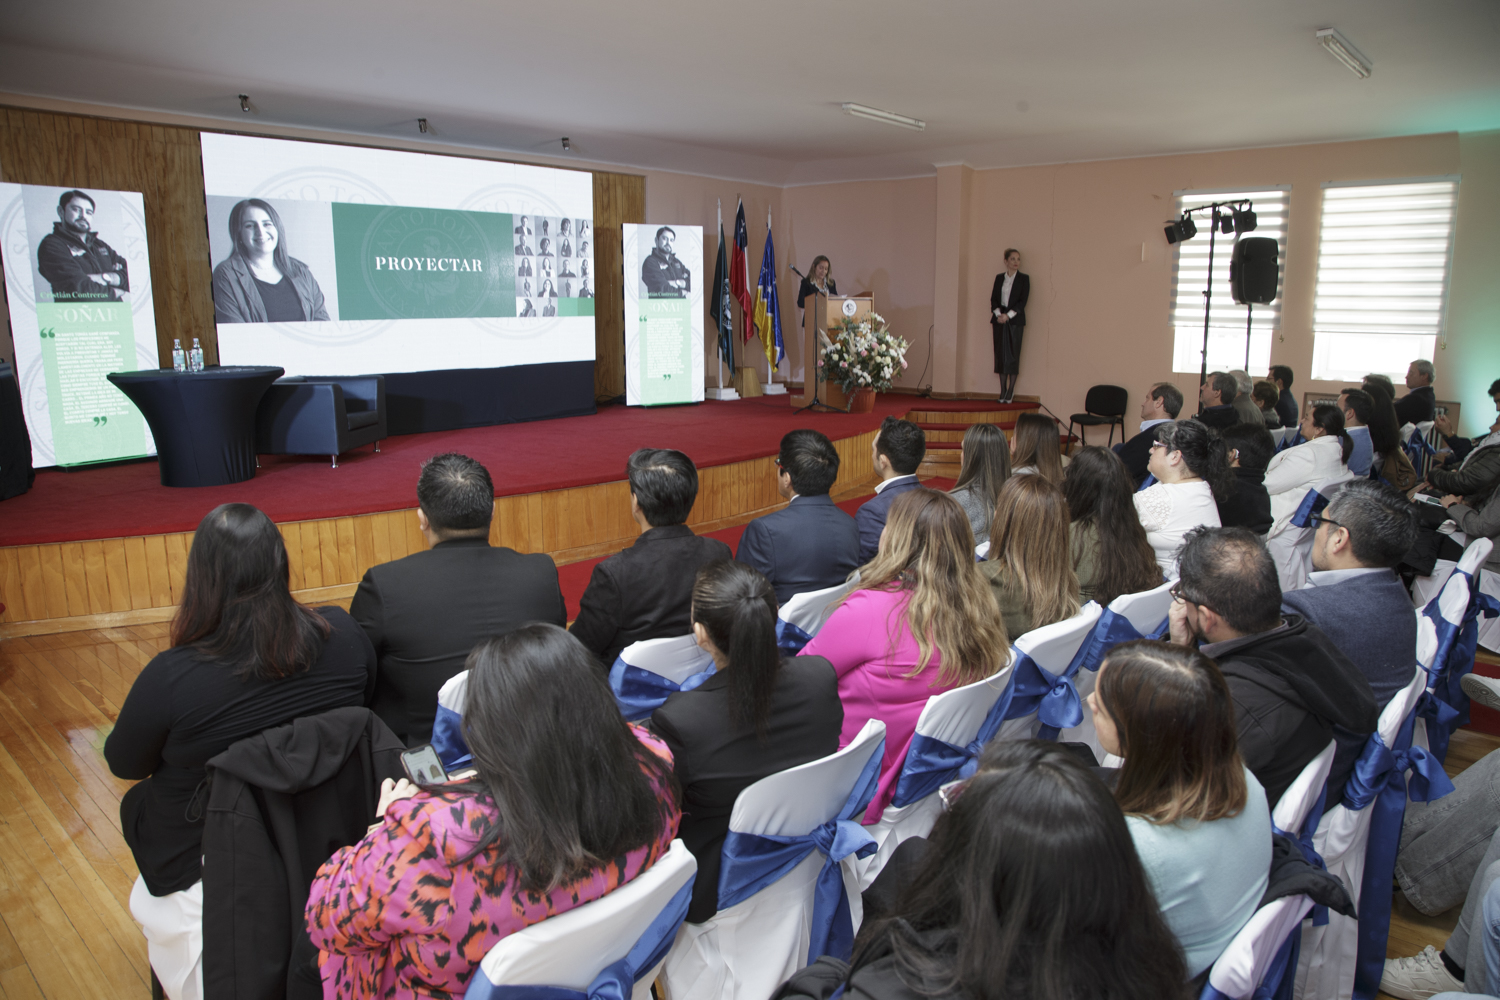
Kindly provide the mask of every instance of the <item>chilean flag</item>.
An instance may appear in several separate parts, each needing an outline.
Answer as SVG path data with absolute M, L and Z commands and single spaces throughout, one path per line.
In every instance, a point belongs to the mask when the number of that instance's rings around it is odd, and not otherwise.
M 749 321 L 754 311 L 749 289 L 747 251 L 748 239 L 743 203 L 741 199 L 738 206 L 735 223 L 730 265 L 730 277 L 731 293 L 741 306 L 745 320 L 743 334 L 745 342 L 755 335 L 755 325 Z

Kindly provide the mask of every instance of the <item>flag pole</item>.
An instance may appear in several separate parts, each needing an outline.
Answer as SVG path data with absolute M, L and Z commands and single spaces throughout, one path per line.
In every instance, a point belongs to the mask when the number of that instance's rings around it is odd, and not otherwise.
M 773 359 L 774 355 L 774 335 L 773 335 L 771 353 L 767 354 L 767 386 L 774 383 L 775 368 Z M 772 231 L 772 211 L 768 206 L 767 215 L 767 241 L 771 241 Z M 766 346 L 764 340 L 762 343 L 763 353 Z M 774 272 L 771 279 L 774 284 L 775 278 Z
M 723 340 L 722 330 L 716 322 L 715 327 L 715 345 L 717 386 L 722 392 L 723 386 L 723 359 L 719 355 L 719 348 Z M 718 234 L 720 239 L 720 253 L 723 249 L 722 199 L 717 199 Z M 719 302 L 719 309 L 722 310 L 722 287 L 715 287 L 713 293 Z

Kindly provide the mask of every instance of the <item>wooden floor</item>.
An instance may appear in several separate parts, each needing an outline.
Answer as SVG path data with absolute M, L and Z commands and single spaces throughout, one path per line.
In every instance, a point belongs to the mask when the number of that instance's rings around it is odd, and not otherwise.
M 111 777 L 100 750 L 129 688 L 142 666 L 167 646 L 167 624 L 147 625 L 0 640 L 0 998 L 147 998 L 150 992 L 145 943 L 127 908 L 136 868 L 120 833 L 117 803 L 131 783 Z M 1388 955 L 1412 955 L 1429 943 L 1440 948 L 1459 917 L 1456 909 L 1433 919 L 1417 914 L 1397 893 Z M 1500 738 L 1460 730 L 1453 738 L 1446 766 L 1452 775 L 1500 745 Z

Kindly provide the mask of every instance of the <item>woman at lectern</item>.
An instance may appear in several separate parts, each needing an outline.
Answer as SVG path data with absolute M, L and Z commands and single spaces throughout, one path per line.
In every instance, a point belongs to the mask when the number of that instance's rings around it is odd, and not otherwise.
M 809 275 L 803 277 L 797 299 L 798 309 L 805 308 L 804 302 L 808 296 L 819 292 L 830 296 L 838 294 L 835 281 L 830 277 L 831 265 L 827 256 L 820 255 L 814 258 Z
M 264 200 L 253 198 L 239 201 L 231 211 L 228 224 L 233 248 L 229 256 L 216 267 L 213 274 L 213 293 L 217 323 L 243 323 L 324 321 L 330 320 L 319 284 L 308 267 L 288 254 L 282 224 L 276 209 Z

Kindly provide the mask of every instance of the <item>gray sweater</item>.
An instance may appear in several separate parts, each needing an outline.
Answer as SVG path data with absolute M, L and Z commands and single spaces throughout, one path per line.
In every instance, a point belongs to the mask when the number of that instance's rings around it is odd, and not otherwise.
M 976 546 L 989 540 L 989 531 L 993 523 L 994 513 L 994 505 L 986 500 L 981 494 L 968 486 L 951 492 L 950 496 L 958 502 L 967 516 L 974 534 Z

